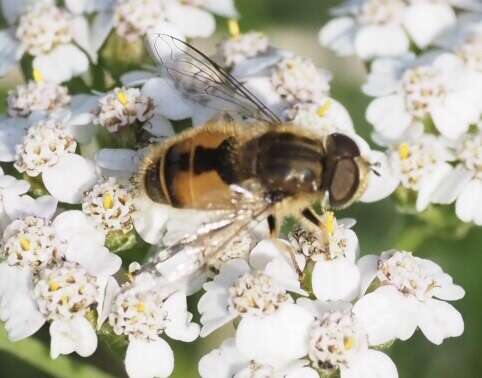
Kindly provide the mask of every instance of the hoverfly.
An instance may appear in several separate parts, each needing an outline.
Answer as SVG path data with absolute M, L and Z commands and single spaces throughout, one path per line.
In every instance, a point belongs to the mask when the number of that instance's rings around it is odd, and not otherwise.
M 245 86 L 219 65 L 193 46 L 170 35 L 156 34 L 153 51 L 160 63 L 163 73 L 188 101 L 255 121 L 250 123 L 235 122 L 233 118 L 219 117 L 198 128 L 187 130 L 151 148 L 142 165 L 137 181 L 141 192 L 153 201 L 180 209 L 192 209 L 211 212 L 217 216 L 201 225 L 191 235 L 186 235 L 166 248 L 161 256 L 154 256 L 143 269 L 154 270 L 158 262 L 183 250 L 198 257 L 198 268 L 220 253 L 229 242 L 248 228 L 267 219 L 270 235 L 277 239 L 282 221 L 287 216 L 292 216 L 309 227 L 320 227 L 320 220 L 311 205 L 320 200 L 331 208 L 342 208 L 348 206 L 362 195 L 367 185 L 370 164 L 361 156 L 359 147 L 351 138 L 343 134 L 335 133 L 323 138 L 299 127 L 284 123 Z M 191 269 L 182 264 L 175 269 Z

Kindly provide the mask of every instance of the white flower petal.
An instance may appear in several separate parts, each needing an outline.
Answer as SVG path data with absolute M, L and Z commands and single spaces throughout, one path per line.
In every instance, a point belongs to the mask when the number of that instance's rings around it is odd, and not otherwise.
M 49 81 L 55 83 L 61 83 L 81 74 L 87 71 L 89 66 L 89 62 L 87 56 L 78 48 L 72 44 L 66 44 L 59 46 L 47 54 L 35 57 L 33 61 L 33 67 L 41 72 L 46 81 Z
M 65 253 L 66 260 L 79 263 L 82 266 L 91 274 L 100 276 L 107 275 L 113 275 L 119 270 L 123 260 L 118 256 L 109 252 L 109 250 L 102 245 L 98 244 L 97 240 L 90 238 L 91 233 L 86 233 L 78 232 L 69 239 Z
M 216 14 L 225 17 L 237 18 L 238 14 L 236 9 L 234 0 L 203 0 L 200 6 Z
M 73 204 L 80 203 L 82 199 L 82 194 L 96 183 L 97 177 L 95 170 L 95 166 L 91 161 L 86 159 L 79 155 L 73 154 L 68 154 L 61 157 L 55 166 L 44 168 L 42 175 L 43 182 L 46 188 L 52 196 L 62 202 Z
M 430 299 L 425 303 L 420 304 L 419 323 L 420 328 L 429 341 L 437 345 L 441 344 L 445 338 L 452 337 L 456 337 L 462 335 L 464 328 L 464 323 L 461 315 L 452 305 L 446 302 L 433 299 Z
M 177 26 L 172 23 L 163 21 L 158 24 L 152 31 L 147 34 L 147 40 L 149 47 L 150 51 L 155 51 L 156 53 L 155 57 L 156 59 L 164 57 L 169 56 L 173 53 L 172 48 L 163 42 L 161 38 L 157 38 L 159 34 L 163 34 L 174 37 L 182 41 L 185 41 L 185 36 L 181 30 Z
M 168 219 L 169 207 L 165 205 L 161 205 L 153 202 L 146 198 L 140 197 L 135 199 L 134 205 L 136 210 L 132 215 L 134 226 L 137 232 L 147 243 L 155 245 L 161 242 L 167 219 Z
M 362 87 L 363 92 L 368 95 L 373 97 L 384 96 L 394 93 L 400 86 L 400 78 L 409 61 L 413 60 L 413 56 L 408 54 L 406 56 L 399 58 L 380 58 L 376 60 L 371 64 L 371 68 L 366 82 Z
M 176 292 L 169 297 L 164 303 L 163 307 L 168 312 L 168 316 L 170 320 L 166 329 L 165 330 L 166 334 L 172 339 L 179 340 L 186 342 L 192 342 L 199 336 L 200 328 L 198 324 L 191 322 L 192 316 L 187 310 L 186 294 L 180 292 Z
M 405 108 L 404 98 L 398 94 L 389 96 L 377 98 L 370 103 L 367 109 L 366 116 L 367 120 L 373 125 L 376 131 L 386 137 L 394 139 L 402 135 L 404 131 L 408 128 L 412 120 L 412 118 Z
M 159 77 L 158 76 L 155 72 L 136 70 L 125 73 L 120 78 L 120 79 L 123 85 L 126 86 L 135 86 L 140 85 L 145 83 L 149 80 L 155 78 Z
M 336 18 L 328 22 L 320 31 L 319 36 L 319 40 L 322 46 L 328 47 L 336 51 L 337 54 L 344 56 L 354 54 L 354 42 L 356 30 L 356 26 L 354 20 L 350 17 L 343 17 L 341 18 Z
M 125 176 L 129 177 L 137 171 L 138 161 L 138 156 L 136 150 L 124 149 L 116 149 L 104 148 L 106 149 L 101 149 L 96 153 L 95 160 L 102 174 L 108 176 Z
M 370 345 L 378 345 L 386 343 L 396 338 L 406 340 L 411 337 L 417 328 L 418 316 L 416 299 L 406 298 L 397 290 L 390 286 L 383 286 L 366 295 L 356 302 L 353 308 L 353 311 L 357 317 L 361 321 L 368 336 Z
M 350 301 L 357 297 L 359 292 L 360 278 L 360 274 L 357 265 L 345 258 L 340 257 L 336 259 L 328 261 L 324 260 L 317 261 L 313 270 L 312 277 L 312 285 L 313 291 L 318 300 L 323 301 L 330 301 L 343 300 Z
M 126 370 L 130 378 L 151 378 L 155 377 L 162 378 L 166 378 L 170 376 L 174 368 L 174 355 L 171 348 L 162 338 L 154 342 L 150 342 L 137 339 L 131 339 L 128 346 L 125 359 L 125 364 Z
M 16 65 L 20 58 L 19 54 L 20 46 L 19 42 L 15 38 L 13 34 L 10 30 L 2 30 L 0 33 L 0 76 L 4 76 L 6 74 Z
M 482 225 L 482 180 L 471 180 L 462 191 L 459 196 L 456 202 L 456 213 L 458 218 L 465 222 L 473 222 L 478 225 Z
M 78 210 L 68 210 L 70 211 L 65 211 L 58 215 L 52 223 L 52 227 L 55 229 L 56 233 L 61 240 L 67 241 L 74 237 L 75 235 L 80 233 L 89 235 L 89 239 L 95 242 L 99 245 L 104 245 L 105 238 L 103 232 L 97 230 L 82 211 Z
M 440 287 L 435 287 L 432 292 L 434 297 L 436 297 L 442 300 L 450 301 L 462 299 L 465 295 L 465 290 L 461 287 L 457 285 L 451 284 L 447 284 L 449 285 L 438 286 Z
M 143 126 L 144 129 L 154 136 L 159 137 L 169 137 L 175 134 L 173 126 L 169 120 L 160 114 L 156 113 L 152 119 Z
M 75 316 L 74 318 L 66 320 L 55 320 L 50 324 L 51 347 L 50 352 L 53 359 L 57 358 L 61 354 L 65 355 L 74 352 L 83 357 L 87 357 L 93 354 L 97 348 L 97 336 L 91 324 L 82 316 Z
M 456 16 L 454 11 L 449 5 L 426 2 L 420 2 L 410 6 L 404 14 L 404 18 L 403 23 L 408 32 L 415 43 L 420 48 L 425 48 L 439 35 L 446 29 L 456 22 Z
M 5 162 L 11 162 L 16 160 L 16 146 L 22 143 L 23 139 L 26 134 L 27 122 L 26 120 L 17 119 L 13 120 L 4 121 L 0 120 L 0 161 Z
M 381 56 L 385 57 L 390 56 L 397 56 L 406 53 L 409 49 L 409 41 L 404 30 L 400 26 L 393 24 L 388 24 L 384 25 L 369 25 L 361 28 L 357 33 L 355 39 L 355 48 L 358 56 L 365 60 L 368 60 L 374 57 Z
M 97 330 L 99 330 L 103 324 L 108 318 L 111 311 L 113 301 L 120 290 L 120 287 L 116 280 L 112 277 L 107 277 L 104 288 L 102 287 L 103 292 L 101 296 L 101 300 L 98 305 L 97 310 L 98 314 L 97 326 Z
M 33 289 L 32 274 L 29 269 L 9 266 L 5 263 L 0 263 L 0 319 L 4 324 L 8 337 L 12 341 L 17 341 L 28 337 L 34 334 L 41 328 L 45 321 L 44 316 L 39 312 L 35 301 L 32 294 Z
M 89 23 L 85 17 L 79 15 L 73 18 L 70 23 L 72 32 L 72 36 L 77 45 L 79 46 L 90 55 L 91 51 L 90 46 L 90 36 Z
M 374 255 L 365 255 L 360 258 L 357 263 L 358 268 L 360 272 L 360 296 L 364 295 L 371 284 L 376 277 L 378 266 L 378 256 Z
M 440 163 L 435 166 L 430 174 L 426 175 L 421 179 L 420 184 L 420 189 L 417 196 L 416 206 L 416 210 L 420 212 L 426 209 L 434 197 L 434 194 L 443 183 L 444 178 L 449 174 L 452 169 L 449 163 Z
M 14 194 L 8 193 L 4 193 L 4 207 L 6 212 L 10 219 L 17 219 L 22 218 L 28 215 L 32 215 L 46 219 L 50 219 L 54 214 L 57 209 L 57 205 L 58 201 L 54 198 L 47 195 L 34 199 L 27 195 L 19 196 Z
M 249 316 L 243 317 L 240 322 L 236 332 L 236 343 L 237 347 L 243 355 L 260 363 L 269 364 L 273 366 L 278 366 L 284 364 L 288 361 L 302 357 L 307 354 L 308 350 L 309 338 L 313 317 L 310 312 L 303 308 L 294 304 L 287 303 L 282 306 L 274 313 L 270 315 L 261 317 Z
M 90 33 L 90 52 L 91 58 L 95 64 L 97 62 L 97 53 L 104 43 L 109 35 L 113 27 L 114 21 L 113 13 L 110 10 L 105 12 L 98 12 L 94 17 L 92 21 Z
M 176 3 L 168 3 L 167 12 L 168 17 L 182 32 L 187 37 L 209 37 L 214 33 L 216 26 L 215 18 L 210 13 L 195 7 L 188 5 L 184 5 Z
M 229 338 L 223 342 L 220 348 L 213 350 L 201 358 L 198 365 L 198 369 L 199 373 L 202 378 L 231 378 L 249 363 L 248 359 L 242 356 L 236 347 L 234 338 Z
M 396 366 L 389 356 L 382 352 L 369 349 L 356 354 L 356 357 L 350 360 L 349 368 L 341 367 L 341 378 L 398 378 L 398 374 Z
M 6 20 L 9 24 L 13 24 L 21 14 L 27 11 L 26 10 L 39 0 L 1 0 L 1 6 L 2 14 Z M 42 0 L 43 2 L 48 3 L 53 3 L 49 0 Z
M 169 80 L 162 78 L 155 78 L 147 81 L 142 89 L 142 95 L 152 97 L 155 103 L 158 113 L 169 119 L 178 120 L 189 118 L 192 114 L 192 109 L 170 82 Z
M 461 165 L 459 165 L 450 171 L 446 176 L 442 179 L 443 185 L 439 185 L 437 189 L 432 193 L 432 197 L 431 202 L 441 204 L 450 204 L 455 201 L 461 192 L 466 186 L 473 176 L 473 172 L 471 172 L 466 169 Z
M 363 202 L 375 202 L 384 199 L 393 193 L 397 188 L 400 182 L 399 178 L 393 173 L 387 157 L 383 152 L 377 151 L 372 151 L 370 154 L 370 161 L 373 165 L 373 169 L 377 172 L 370 171 L 368 179 L 368 185 L 360 200 Z

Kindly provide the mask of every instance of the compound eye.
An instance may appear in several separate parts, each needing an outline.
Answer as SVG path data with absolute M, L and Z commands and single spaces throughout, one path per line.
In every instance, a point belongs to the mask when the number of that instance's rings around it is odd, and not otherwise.
M 353 157 L 360 156 L 360 151 L 358 146 L 353 139 L 343 134 L 337 133 L 329 134 L 326 141 L 326 149 L 328 154 L 334 155 L 340 157 Z
M 353 198 L 359 186 L 359 176 L 360 174 L 358 166 L 353 158 L 344 158 L 336 161 L 329 186 L 330 205 L 337 208 L 346 206 Z

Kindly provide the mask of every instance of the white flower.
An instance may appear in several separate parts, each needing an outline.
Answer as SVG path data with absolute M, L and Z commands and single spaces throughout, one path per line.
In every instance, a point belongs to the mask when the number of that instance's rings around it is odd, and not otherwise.
M 132 221 L 132 212 L 134 211 L 133 200 L 133 189 L 129 184 L 125 185 L 118 183 L 115 178 L 111 177 L 97 184 L 89 191 L 83 194 L 82 208 L 83 212 L 88 216 L 99 229 L 106 233 L 113 231 L 121 231 L 125 234 L 133 229 Z
M 19 172 L 24 172 L 28 175 L 35 177 L 42 174 L 43 183 L 50 194 L 60 201 L 70 203 L 80 203 L 82 193 L 96 182 L 95 167 L 90 161 L 75 153 L 77 143 L 66 129 L 62 121 L 52 119 L 40 121 L 27 130 L 27 134 L 24 138 L 23 143 L 16 147 L 17 153 L 14 165 Z
M 457 217 L 465 222 L 473 222 L 478 225 L 482 225 L 482 214 L 481 210 L 482 198 L 482 133 L 468 133 L 456 143 L 454 151 L 457 164 L 453 169 L 448 170 L 441 180 L 441 184 L 431 196 L 431 201 L 435 203 L 449 204 L 456 200 L 455 207 Z
M 202 378 L 251 378 L 255 377 L 284 378 L 318 378 L 319 376 L 315 370 L 308 366 L 308 360 L 299 360 L 284 366 L 280 366 L 276 367 L 271 365 L 258 363 L 245 357 L 236 347 L 235 338 L 229 338 L 223 342 L 220 348 L 214 350 L 203 356 L 199 362 L 199 373 Z
M 480 106 L 476 101 L 478 89 L 470 80 L 471 76 L 461 61 L 450 54 L 433 54 L 423 56 L 414 61 L 412 57 L 406 57 L 402 60 L 390 59 L 381 59 L 374 62 L 368 81 L 363 88 L 366 94 L 379 97 L 372 101 L 367 110 L 366 116 L 382 139 L 392 143 L 404 138 L 412 127 L 427 118 L 431 119 L 439 132 L 444 136 L 450 139 L 455 139 L 467 131 L 470 125 L 476 122 L 480 116 Z
M 202 325 L 201 336 L 206 336 L 218 328 L 240 316 L 236 334 L 236 345 L 243 355 L 260 363 L 276 366 L 302 357 L 306 352 L 305 342 L 311 317 L 305 310 L 296 306 L 287 291 L 305 294 L 299 287 L 298 276 L 292 267 L 288 257 L 282 255 L 270 241 L 262 241 L 250 254 L 250 265 L 257 270 L 252 270 L 245 260 L 230 260 L 222 266 L 220 272 L 213 281 L 204 284 L 205 293 L 201 298 L 198 304 Z
M 99 99 L 99 105 L 96 114 L 95 122 L 105 128 L 112 133 L 118 132 L 121 129 L 131 125 L 137 122 L 143 123 L 152 119 L 154 115 L 154 106 L 152 98 L 143 96 L 139 90 L 140 89 L 132 88 L 127 89 L 123 88 L 116 88 L 111 92 Z
M 353 123 L 349 114 L 345 107 L 337 101 L 331 98 L 325 98 L 321 103 L 298 103 L 284 112 L 284 117 L 290 122 L 296 125 L 312 131 L 321 136 L 325 136 L 335 132 L 340 132 L 349 134 L 354 132 Z
M 385 354 L 370 348 L 372 345 L 363 324 L 352 310 L 351 304 L 347 302 L 336 302 L 332 304 L 327 304 L 320 302 L 315 302 L 305 299 L 300 299 L 299 304 L 311 310 L 315 317 L 310 334 L 308 356 L 314 366 L 328 374 L 338 370 L 341 378 L 349 378 L 353 377 L 368 378 L 374 377 L 397 378 L 398 374 L 396 367 L 390 358 Z
M 423 211 L 434 200 L 434 196 L 436 192 L 441 186 L 445 185 L 444 178 L 447 173 L 452 169 L 448 162 L 455 158 L 447 146 L 441 138 L 432 135 L 424 134 L 414 141 L 407 141 L 391 147 L 388 151 L 388 159 L 391 173 L 398 181 L 400 185 L 404 188 L 417 193 L 416 207 L 417 211 Z
M 6 259 L 0 266 L 2 277 L 0 281 L 0 316 L 5 322 L 10 340 L 19 340 L 34 334 L 46 320 L 53 320 L 50 326 L 52 340 L 51 353 L 53 359 L 60 354 L 66 354 L 74 351 L 83 356 L 91 355 L 96 348 L 97 340 L 94 329 L 84 317 L 88 311 L 101 308 L 104 300 L 105 289 L 112 278 L 109 277 L 119 270 L 122 261 L 119 257 L 109 253 L 104 246 L 104 238 L 80 211 L 67 211 L 57 216 L 52 223 L 44 218 L 27 214 L 24 218 L 13 221 L 5 230 L 2 241 L 2 249 Z
M 319 36 L 321 45 L 334 49 L 337 54 L 345 56 L 355 54 L 365 60 L 380 57 L 399 56 L 409 52 L 411 40 L 418 48 L 423 49 L 430 45 L 435 39 L 456 22 L 456 14 L 453 7 L 468 8 L 481 6 L 476 0 L 462 1 L 457 0 L 449 1 L 413 0 L 351 0 L 332 10 L 335 18 L 327 23 L 321 30 Z
M 342 220 L 338 223 L 332 212 L 325 212 L 320 218 L 322 226 L 319 232 L 310 231 L 300 226 L 294 229 L 289 237 L 294 253 L 301 256 L 308 261 L 313 261 L 314 265 L 311 274 L 311 284 L 314 295 L 321 301 L 334 300 L 352 300 L 358 296 L 360 281 L 360 273 L 356 263 L 359 252 L 359 246 L 357 236 L 350 228 L 350 220 Z
M 71 98 L 68 93 L 68 89 L 64 86 L 50 83 L 30 81 L 27 84 L 19 85 L 13 90 L 9 90 L 7 100 L 7 112 L 10 117 L 28 117 L 34 112 L 51 112 L 64 107 L 70 104 Z
M 109 317 L 109 322 L 116 334 L 127 336 L 129 340 L 129 345 L 126 352 L 125 363 L 128 375 L 132 378 L 142 378 L 169 377 L 174 367 L 174 356 L 171 349 L 161 336 L 165 333 L 169 338 L 190 342 L 197 338 L 199 331 L 199 326 L 191 322 L 192 315 L 187 311 L 186 298 L 183 293 L 163 290 L 157 281 L 146 272 L 135 277 L 134 281 L 125 285 L 114 300 Z
M 259 32 L 247 32 L 222 41 L 218 47 L 218 53 L 221 57 L 224 65 L 230 67 L 238 64 L 246 60 L 266 53 L 270 46 L 270 42 L 267 36 Z
M 461 315 L 454 307 L 445 301 L 461 299 L 464 295 L 464 291 L 460 286 L 454 285 L 451 277 L 447 274 L 436 264 L 428 260 L 416 257 L 405 251 L 392 250 L 382 253 L 380 257 L 368 255 L 360 259 L 359 264 L 364 266 L 365 275 L 364 280 L 366 289 L 375 278 L 380 287 L 362 297 L 354 306 L 353 311 L 362 322 L 368 334 L 370 343 L 374 345 L 382 344 L 396 338 L 403 340 L 410 338 L 418 327 L 431 342 L 438 345 L 442 343 L 445 338 L 459 336 L 463 333 L 464 325 Z

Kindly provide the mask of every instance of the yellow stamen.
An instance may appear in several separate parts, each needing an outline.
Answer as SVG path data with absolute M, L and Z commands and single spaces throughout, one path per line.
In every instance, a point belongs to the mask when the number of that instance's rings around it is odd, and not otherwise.
M 63 306 L 64 305 L 68 304 L 69 300 L 69 297 L 68 296 L 64 296 L 61 298 L 61 302 Z
M 328 210 L 325 214 L 325 227 L 327 232 L 329 236 L 332 236 L 335 230 L 335 224 L 336 220 L 333 212 L 329 211 Z
M 344 346 L 346 350 L 351 350 L 355 345 L 355 339 L 352 337 L 348 337 L 344 338 Z
M 228 27 L 229 33 L 231 37 L 239 37 L 240 35 L 240 28 L 238 20 L 232 18 L 228 20 Z
M 103 196 L 103 205 L 104 209 L 112 209 L 114 206 L 114 199 L 111 193 L 105 193 Z
M 38 83 L 40 83 L 44 82 L 44 77 L 42 73 L 39 69 L 35 68 L 34 68 L 32 73 L 34 81 Z
M 127 94 L 124 90 L 121 90 L 117 93 L 117 97 L 119 101 L 120 101 L 123 106 L 127 106 L 128 102 L 128 98 Z
M 136 308 L 138 312 L 143 313 L 145 310 L 145 304 L 142 302 L 141 302 L 137 304 Z
M 31 248 L 31 243 L 27 238 L 23 238 L 20 240 L 20 244 L 23 251 L 29 251 Z
M 317 115 L 322 118 L 326 116 L 330 110 L 332 106 L 332 101 L 329 99 L 323 103 L 323 104 L 318 107 L 317 111 Z
M 49 282 L 49 290 L 52 291 L 57 291 L 60 287 L 60 285 L 55 281 L 53 280 Z
M 398 149 L 399 155 L 402 160 L 405 160 L 409 158 L 411 153 L 410 148 L 410 147 L 407 143 L 403 143 L 401 144 L 400 144 Z

